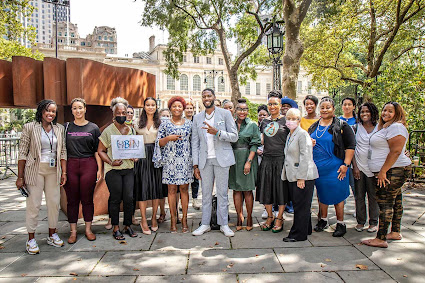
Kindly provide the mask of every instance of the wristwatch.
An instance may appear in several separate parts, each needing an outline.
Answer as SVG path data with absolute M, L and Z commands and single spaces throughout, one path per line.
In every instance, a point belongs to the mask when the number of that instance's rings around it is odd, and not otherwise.
M 247 162 L 252 163 L 252 159 L 247 159 Z
M 350 164 L 343 163 L 345 164 L 342 165 L 345 165 L 348 169 L 350 166 Z

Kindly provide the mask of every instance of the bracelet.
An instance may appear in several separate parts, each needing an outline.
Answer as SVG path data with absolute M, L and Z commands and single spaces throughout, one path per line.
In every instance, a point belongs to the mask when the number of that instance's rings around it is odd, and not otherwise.
M 218 137 L 219 137 L 219 135 L 220 131 L 216 131 L 218 132 L 214 135 Z
M 62 172 L 62 175 L 67 175 L 67 172 Z
M 247 162 L 252 163 L 252 160 L 251 159 L 247 159 Z

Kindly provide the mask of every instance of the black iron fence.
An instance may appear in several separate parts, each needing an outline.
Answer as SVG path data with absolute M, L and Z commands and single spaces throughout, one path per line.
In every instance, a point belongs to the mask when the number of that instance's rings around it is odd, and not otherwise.
M 20 137 L 0 137 L 0 179 L 3 179 L 7 177 L 8 170 L 17 176 L 17 174 L 12 168 L 12 166 L 16 168 L 18 163 L 19 147 L 19 143 Z

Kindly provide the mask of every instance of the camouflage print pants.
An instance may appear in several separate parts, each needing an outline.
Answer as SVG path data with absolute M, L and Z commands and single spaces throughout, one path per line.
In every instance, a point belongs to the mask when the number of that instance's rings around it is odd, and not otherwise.
M 379 229 L 377 235 L 377 239 L 386 240 L 386 236 L 388 232 L 389 225 L 391 224 L 391 232 L 400 232 L 401 219 L 403 214 L 402 195 L 401 189 L 408 175 L 408 169 L 403 167 L 397 167 L 395 168 L 391 168 L 387 173 L 387 178 L 390 182 L 390 184 L 384 187 L 379 187 L 377 184 L 377 179 L 375 179 L 376 192 L 376 196 L 380 211 L 379 216 Z M 374 176 L 378 176 L 377 172 Z

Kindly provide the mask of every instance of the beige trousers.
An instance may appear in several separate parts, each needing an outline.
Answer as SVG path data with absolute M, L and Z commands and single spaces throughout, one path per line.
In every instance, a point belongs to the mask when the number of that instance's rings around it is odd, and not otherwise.
M 60 203 L 60 188 L 57 182 L 57 167 L 49 167 L 49 163 L 40 163 L 36 185 L 26 185 L 29 192 L 29 196 L 26 200 L 26 224 L 28 233 L 34 233 L 38 224 L 38 216 L 42 201 L 43 190 L 44 191 L 48 213 L 48 224 L 50 229 L 57 228 Z

